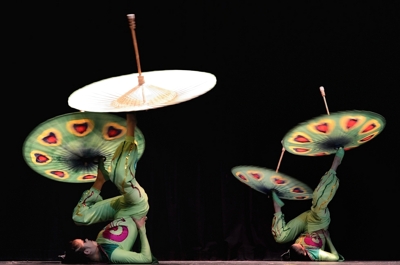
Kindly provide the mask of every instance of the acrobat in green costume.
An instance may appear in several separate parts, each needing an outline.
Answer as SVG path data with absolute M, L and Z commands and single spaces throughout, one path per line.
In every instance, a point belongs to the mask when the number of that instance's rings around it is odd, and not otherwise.
M 340 148 L 336 154 L 331 169 L 321 178 L 319 183 L 313 193 L 312 205 L 311 209 L 303 213 L 286 223 L 281 208 L 284 204 L 273 192 L 273 196 L 275 212 L 272 223 L 272 233 L 276 242 L 281 243 L 286 243 L 295 240 L 295 243 L 291 246 L 298 246 L 300 250 L 312 260 L 317 261 L 341 261 L 345 259 L 336 251 L 328 232 L 328 228 L 331 220 L 328 205 L 333 198 L 339 186 L 339 180 L 336 175 L 336 167 L 340 164 L 344 154 L 343 148 Z M 327 244 L 331 252 L 324 251 Z
M 128 130 L 125 140 L 119 146 L 115 152 L 110 166 L 109 171 L 105 170 L 103 161 L 100 158 L 98 174 L 103 174 L 105 181 L 110 180 L 116 185 L 121 195 L 111 198 L 103 200 L 100 194 L 102 183 L 99 187 L 96 183 L 88 190 L 83 193 L 78 203 L 74 209 L 72 218 L 77 225 L 89 225 L 101 222 L 111 221 L 104 229 L 99 232 L 96 241 L 101 248 L 104 261 L 109 261 L 112 263 L 152 263 L 155 259 L 152 255 L 146 233 L 145 226 L 138 229 L 132 218 L 138 219 L 147 215 L 149 208 L 148 197 L 144 189 L 140 186 L 135 177 L 136 167 L 138 156 L 137 146 L 134 136 L 134 129 L 136 125 L 136 120 L 132 114 L 127 114 Z M 139 233 L 140 237 L 141 253 L 130 251 Z

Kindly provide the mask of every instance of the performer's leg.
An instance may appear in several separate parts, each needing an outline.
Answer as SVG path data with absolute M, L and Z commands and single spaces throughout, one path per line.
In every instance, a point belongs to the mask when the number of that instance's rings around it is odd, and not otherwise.
M 286 223 L 284 215 L 280 209 L 285 205 L 276 194 L 273 190 L 272 192 L 272 196 L 275 214 L 274 215 L 272 222 L 271 232 L 276 242 L 281 243 L 289 242 L 297 237 L 301 233 L 305 231 L 306 225 L 306 221 L 307 211 L 301 214 L 287 223 Z
M 116 186 L 123 196 L 122 200 L 116 204 L 112 205 L 119 211 L 116 217 L 127 216 L 134 216 L 135 218 L 139 218 L 147 214 L 149 208 L 147 195 L 144 190 L 137 181 L 135 176 L 138 157 L 137 145 L 135 140 L 136 118 L 134 113 L 126 113 L 127 127 L 127 131 L 125 139 L 118 147 L 114 154 L 111 164 L 110 173 L 110 179 Z
M 309 210 L 299 215 L 293 219 L 286 223 L 284 214 L 281 212 L 275 212 L 272 222 L 271 232 L 276 242 L 280 243 L 284 243 L 289 242 L 295 239 L 301 233 L 305 231 L 306 227 L 306 221 Z
M 343 158 L 344 154 L 344 149 L 340 147 L 334 158 L 332 165 L 330 169 L 321 179 L 313 194 L 312 204 L 311 211 L 307 219 L 309 232 L 328 228 L 330 221 L 330 215 L 328 207 L 329 202 L 332 200 L 339 186 L 339 180 L 336 175 L 336 169 L 340 164 Z
M 87 225 L 100 222 L 112 220 L 114 217 L 115 211 L 110 205 L 111 200 L 103 200 L 100 194 L 103 185 L 106 181 L 103 174 L 99 168 L 96 179 L 92 186 L 89 190 L 84 191 L 78 203 L 73 210 L 73 214 L 72 218 L 77 225 Z
M 120 143 L 113 156 L 110 169 L 110 180 L 116 185 L 120 192 L 120 193 L 124 195 L 128 193 L 131 193 L 131 189 L 134 189 L 133 185 L 135 181 L 136 164 L 138 160 L 138 155 L 137 146 L 135 140 L 136 118 L 134 113 L 126 113 L 127 128 L 127 132 L 124 141 Z M 137 194 L 139 201 L 140 199 L 140 194 Z

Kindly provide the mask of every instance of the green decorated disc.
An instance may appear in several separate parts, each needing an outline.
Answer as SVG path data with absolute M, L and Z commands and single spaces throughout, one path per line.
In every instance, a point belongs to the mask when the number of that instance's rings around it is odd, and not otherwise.
M 283 147 L 289 152 L 293 154 L 307 156 L 321 156 L 335 153 L 339 147 L 343 147 L 346 151 L 373 140 L 384 128 L 386 123 L 385 118 L 375 112 L 354 110 L 334 113 L 323 115 L 312 119 L 298 125 L 289 131 L 284 137 L 282 141 Z
M 23 145 L 23 156 L 27 164 L 35 171 L 41 175 L 56 181 L 72 183 L 81 183 L 94 182 L 97 174 L 97 161 L 98 157 L 105 157 L 105 169 L 109 168 L 114 153 L 120 143 L 125 139 L 126 129 L 126 120 L 116 115 L 105 113 L 75 112 L 54 117 L 40 124 L 28 135 Z M 142 155 L 145 148 L 145 140 L 141 131 L 136 126 L 135 136 L 138 146 L 139 159 Z
M 312 198 L 313 190 L 309 186 L 294 178 L 288 176 L 284 174 L 265 168 L 253 166 L 245 166 L 243 165 L 232 168 L 232 173 L 238 180 L 252 188 L 262 193 L 267 194 L 273 191 L 281 198 L 291 200 L 306 200 Z

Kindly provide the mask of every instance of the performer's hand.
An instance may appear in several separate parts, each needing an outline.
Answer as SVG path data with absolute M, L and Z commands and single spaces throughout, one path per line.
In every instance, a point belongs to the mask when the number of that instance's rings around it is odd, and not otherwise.
M 139 230 L 140 228 L 145 226 L 145 223 L 147 219 L 147 216 L 145 216 L 139 219 L 137 219 L 133 218 L 134 222 L 135 222 L 137 227 L 138 227 Z
M 324 228 L 323 232 L 326 238 L 330 237 L 329 231 L 325 229 Z

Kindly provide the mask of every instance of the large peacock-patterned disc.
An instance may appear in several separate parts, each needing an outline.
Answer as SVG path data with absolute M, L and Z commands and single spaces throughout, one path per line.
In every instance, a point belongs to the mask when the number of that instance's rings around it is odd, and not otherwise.
M 72 183 L 81 183 L 94 182 L 97 174 L 97 159 L 101 156 L 105 157 L 105 168 L 109 168 L 114 153 L 119 144 L 125 139 L 126 129 L 126 120 L 116 115 L 104 113 L 75 112 L 54 117 L 40 124 L 28 135 L 23 145 L 23 155 L 26 162 L 32 169 L 41 175 L 56 181 Z M 136 127 L 135 136 L 138 147 L 139 159 L 142 155 L 145 147 L 145 139 L 140 129 Z
M 338 147 L 342 147 L 346 150 L 352 149 L 373 139 L 384 129 L 386 122 L 384 117 L 376 113 L 368 111 L 353 110 L 349 111 L 340 112 L 323 115 L 307 121 L 298 125 L 289 131 L 284 137 L 282 141 L 283 147 L 289 152 L 296 155 L 311 156 L 321 156 L 336 153 Z
M 261 167 L 251 166 L 245 166 L 243 165 L 232 168 L 231 172 L 238 180 L 252 188 L 262 193 L 267 194 L 273 191 L 282 199 L 295 200 L 307 200 L 312 198 L 313 190 L 307 185 L 297 180 L 282 173 L 277 173 L 276 171 Z

